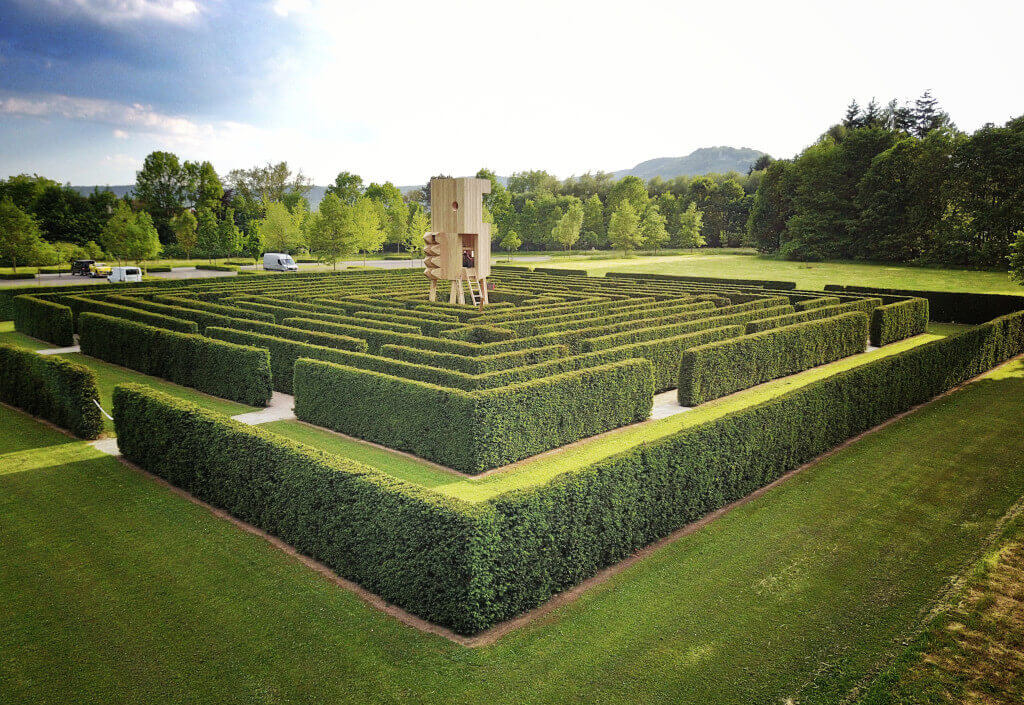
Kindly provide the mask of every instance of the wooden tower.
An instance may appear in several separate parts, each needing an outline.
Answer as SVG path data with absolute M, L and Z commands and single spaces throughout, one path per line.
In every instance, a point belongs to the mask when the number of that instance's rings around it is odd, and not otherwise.
M 439 280 L 450 281 L 449 303 L 466 304 L 463 282 L 468 286 L 473 304 L 481 308 L 488 303 L 487 282 L 491 267 L 491 249 L 490 224 L 483 221 L 483 195 L 490 193 L 490 181 L 486 179 L 468 178 L 436 178 L 431 181 L 431 231 L 425 234 L 424 260 L 425 274 L 430 281 L 429 300 L 436 301 Z

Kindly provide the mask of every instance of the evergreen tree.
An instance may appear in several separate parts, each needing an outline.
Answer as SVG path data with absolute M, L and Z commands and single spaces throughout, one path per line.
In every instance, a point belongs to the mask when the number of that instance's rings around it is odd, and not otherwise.
M 842 124 L 849 129 L 854 129 L 861 126 L 862 120 L 861 108 L 855 99 L 853 99 L 848 107 Z
M 218 223 L 218 245 L 220 252 L 227 256 L 231 256 L 240 251 L 242 234 L 234 222 L 234 213 L 232 209 L 227 208 L 222 219 Z

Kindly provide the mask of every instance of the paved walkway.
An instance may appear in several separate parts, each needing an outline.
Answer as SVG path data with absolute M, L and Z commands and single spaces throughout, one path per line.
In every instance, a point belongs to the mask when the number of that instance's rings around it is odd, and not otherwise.
M 44 355 L 56 355 L 70 353 L 77 353 L 81 352 L 79 345 L 72 345 L 74 346 L 56 348 L 42 349 L 35 351 L 39 354 Z
M 684 407 L 679 404 L 677 390 L 673 389 L 654 396 L 654 403 L 650 420 L 657 420 L 666 418 L 689 411 L 693 408 L 691 407 Z
M 274 391 L 269 406 L 254 412 L 249 412 L 233 416 L 232 419 L 248 425 L 255 425 L 277 421 L 295 419 L 294 408 L 294 396 Z

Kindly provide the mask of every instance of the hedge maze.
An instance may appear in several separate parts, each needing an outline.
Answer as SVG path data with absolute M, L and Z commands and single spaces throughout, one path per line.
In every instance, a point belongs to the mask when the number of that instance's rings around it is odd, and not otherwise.
M 303 422 L 419 456 L 466 482 L 484 473 L 517 473 L 516 462 L 649 419 L 658 394 L 689 408 L 767 382 L 918 335 L 928 326 L 931 295 L 877 290 L 800 291 L 789 283 L 620 274 L 597 278 L 560 270 L 532 271 L 495 267 L 490 306 L 484 309 L 426 301 L 427 283 L 419 271 L 367 271 L 11 291 L 0 298 L 22 331 L 64 346 L 77 332 L 83 353 L 247 404 L 266 404 L 274 390 L 294 395 L 295 415 Z M 513 617 L 708 512 L 743 496 L 851 437 L 1024 351 L 1024 298 L 976 301 L 940 295 L 942 320 L 964 320 L 977 306 L 994 315 L 962 334 L 910 347 L 710 420 L 657 433 L 599 460 L 479 501 L 458 499 L 367 465 L 325 453 L 140 386 L 124 385 L 115 393 L 114 416 L 121 451 L 127 458 L 195 495 L 275 534 L 406 610 L 467 635 Z

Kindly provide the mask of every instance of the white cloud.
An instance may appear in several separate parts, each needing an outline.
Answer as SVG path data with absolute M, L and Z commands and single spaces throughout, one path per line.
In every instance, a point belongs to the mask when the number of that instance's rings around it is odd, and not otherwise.
M 138 103 L 129 105 L 102 99 L 76 97 L 57 94 L 48 94 L 40 96 L 10 96 L 0 99 L 0 114 L 42 118 L 53 117 L 114 125 L 118 127 L 113 135 L 122 139 L 127 138 L 129 130 L 179 139 L 197 139 L 211 135 L 215 129 L 212 124 L 195 122 L 187 118 L 164 114 Z
M 42 0 L 43 4 L 63 14 L 77 15 L 105 25 L 118 25 L 132 22 L 147 21 L 174 24 L 186 24 L 197 18 L 201 11 L 199 3 L 194 0 Z M 37 4 L 39 0 L 35 1 L 27 4 Z
M 281 17 L 287 17 L 291 14 L 295 14 L 308 12 L 312 7 L 311 0 L 275 0 L 272 5 L 272 11 Z

